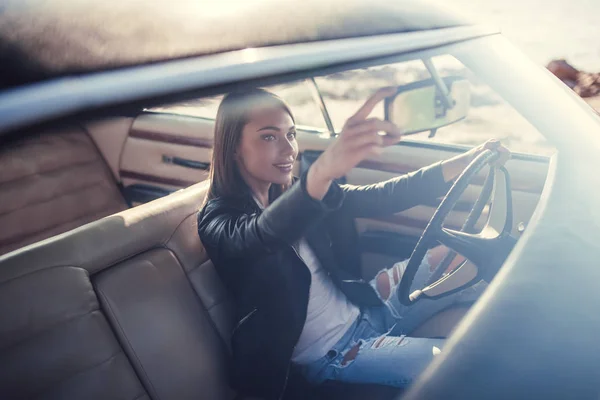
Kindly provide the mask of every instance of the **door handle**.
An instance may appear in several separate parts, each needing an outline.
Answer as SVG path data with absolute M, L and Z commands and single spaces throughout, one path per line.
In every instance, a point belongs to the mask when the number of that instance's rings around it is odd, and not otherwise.
M 188 168 L 204 170 L 208 170 L 210 167 L 210 163 L 203 162 L 176 157 L 164 155 L 162 157 L 162 162 L 177 165 Z

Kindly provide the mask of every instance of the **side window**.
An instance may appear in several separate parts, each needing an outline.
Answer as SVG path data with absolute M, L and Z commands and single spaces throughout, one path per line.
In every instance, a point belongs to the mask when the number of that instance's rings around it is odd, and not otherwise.
M 295 116 L 297 127 L 318 130 L 326 130 L 326 124 L 322 113 L 315 99 L 309 83 L 305 81 L 299 81 L 285 84 L 267 87 L 265 89 L 270 91 L 281 97 L 290 107 Z M 215 96 L 147 109 L 147 111 L 163 113 L 169 113 L 211 119 L 215 119 L 218 108 L 223 96 Z
M 449 55 L 432 57 L 432 62 L 440 77 L 459 76 L 467 79 L 470 85 L 471 103 L 466 118 L 453 124 L 438 129 L 436 135 L 430 139 L 428 131 L 409 136 L 406 140 L 448 144 L 477 145 L 493 137 L 500 140 L 515 152 L 546 155 L 553 153 L 554 149 L 532 125 L 488 86 L 482 82 L 457 59 Z M 378 88 L 385 86 L 394 86 L 403 85 L 432 78 L 422 60 L 412 60 L 406 62 L 343 72 L 322 77 L 315 78 L 336 131 L 340 131 L 346 119 Z M 384 115 L 383 104 L 379 104 L 370 116 L 383 119 Z

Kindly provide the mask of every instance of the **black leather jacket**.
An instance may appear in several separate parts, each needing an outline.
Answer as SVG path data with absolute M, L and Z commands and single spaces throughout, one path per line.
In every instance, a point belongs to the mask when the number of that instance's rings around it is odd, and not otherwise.
M 379 299 L 369 284 L 361 280 L 360 256 L 354 218 L 388 216 L 445 194 L 451 185 L 444 181 L 439 163 L 415 172 L 373 185 L 359 186 L 333 184 L 322 201 L 313 200 L 306 191 L 306 173 L 262 212 L 248 191 L 235 198 L 218 198 L 209 200 L 198 216 L 198 228 L 199 236 L 225 285 L 233 295 L 238 323 L 230 336 L 233 355 L 233 386 L 244 394 L 273 398 L 281 398 L 286 387 L 293 351 L 305 323 L 311 278 L 309 270 L 291 245 L 304 236 L 315 254 L 334 282 L 351 301 L 359 306 L 381 305 Z

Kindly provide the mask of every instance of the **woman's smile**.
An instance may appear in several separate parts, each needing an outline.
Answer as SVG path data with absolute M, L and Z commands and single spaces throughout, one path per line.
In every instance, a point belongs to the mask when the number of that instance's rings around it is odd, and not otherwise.
M 286 174 L 290 173 L 292 171 L 293 167 L 293 160 L 290 160 L 285 162 L 274 164 L 272 165 L 282 172 Z

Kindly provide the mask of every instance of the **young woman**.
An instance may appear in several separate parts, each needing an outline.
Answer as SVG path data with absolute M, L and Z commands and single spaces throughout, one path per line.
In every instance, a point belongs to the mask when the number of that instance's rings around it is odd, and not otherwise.
M 234 386 L 244 393 L 271 398 L 282 397 L 291 369 L 299 371 L 310 383 L 318 384 L 328 380 L 385 384 L 402 387 L 410 383 L 426 366 L 443 343 L 443 339 L 404 337 L 415 327 L 451 302 L 460 301 L 461 294 L 436 301 L 423 300 L 411 307 L 400 306 L 395 292 L 405 264 L 399 263 L 388 271 L 383 271 L 371 282 L 361 281 L 357 239 L 353 218 L 390 215 L 445 194 L 453 181 L 475 156 L 485 149 L 498 149 L 503 155 L 501 163 L 511 154 L 496 141 L 490 141 L 462 155 L 387 181 L 367 186 L 337 185 L 334 180 L 345 175 L 361 161 L 400 141 L 402 131 L 390 122 L 367 118 L 377 103 L 394 92 L 394 88 L 385 88 L 374 94 L 346 123 L 340 135 L 298 180 L 292 177 L 292 169 L 298 153 L 294 117 L 287 105 L 275 95 L 260 89 L 226 95 L 217 113 L 210 185 L 207 201 L 198 218 L 199 235 L 218 272 L 233 296 L 239 321 L 232 334 Z M 416 285 L 424 284 L 431 267 L 441 258 L 438 249 L 426 256 L 416 279 Z

